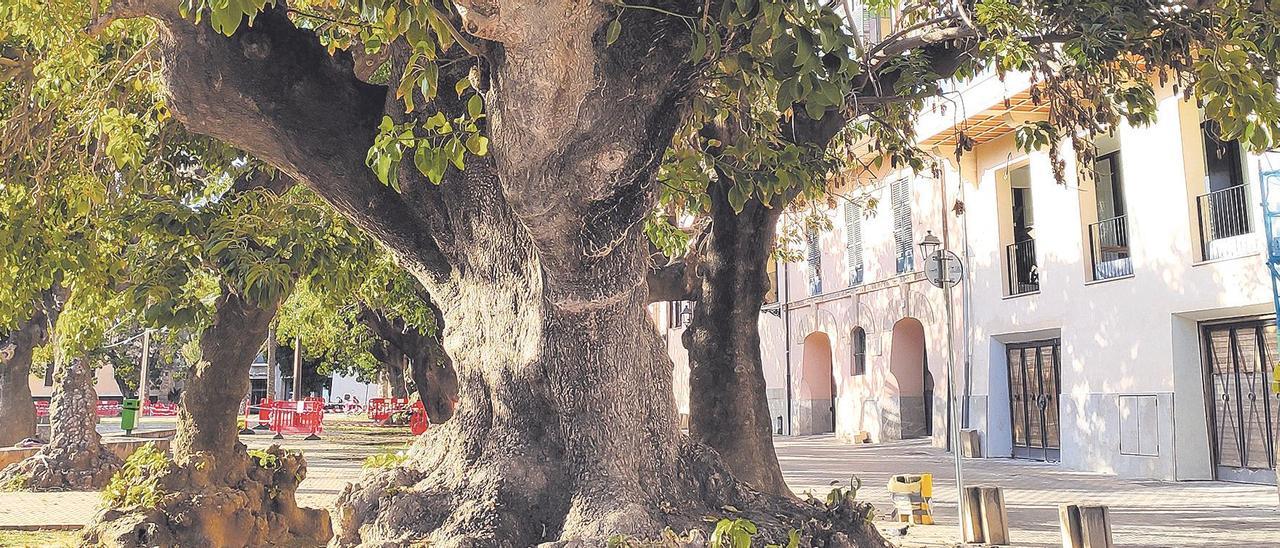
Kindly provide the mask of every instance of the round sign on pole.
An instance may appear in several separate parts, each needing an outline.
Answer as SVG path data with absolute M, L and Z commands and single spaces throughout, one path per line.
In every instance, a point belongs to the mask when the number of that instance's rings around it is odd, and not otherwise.
M 939 250 L 927 259 L 925 266 L 925 274 L 930 283 L 938 287 L 943 287 L 944 283 L 948 286 L 954 287 L 962 280 L 963 268 L 960 258 L 954 252 Z

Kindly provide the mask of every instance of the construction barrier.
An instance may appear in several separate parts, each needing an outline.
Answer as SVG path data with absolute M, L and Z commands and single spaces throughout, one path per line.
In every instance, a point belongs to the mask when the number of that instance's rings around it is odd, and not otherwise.
M 891 477 L 887 487 L 898 519 L 901 523 L 909 521 L 914 524 L 927 525 L 933 524 L 933 518 L 931 513 L 932 485 L 932 474 L 899 474 Z
M 319 398 L 307 398 L 301 401 L 286 400 L 282 401 L 272 401 L 270 409 L 270 429 L 279 435 L 288 434 L 308 434 L 308 437 L 316 437 L 322 430 L 322 423 L 324 412 L 324 402 Z
M 410 419 L 410 428 L 413 435 L 420 435 L 428 429 L 429 425 L 429 421 L 422 402 L 418 401 L 413 404 Z
M 178 413 L 178 404 L 174 403 L 166 403 L 158 402 L 156 403 L 145 403 L 142 410 L 144 416 L 176 416 Z
M 39 400 L 34 402 L 35 410 L 37 417 L 45 417 L 49 416 L 50 401 L 46 400 Z
M 116 417 L 120 416 L 122 408 L 122 402 L 109 400 L 99 400 L 96 406 L 96 413 L 98 417 Z
M 409 406 L 409 398 L 372 398 L 369 403 L 368 412 L 369 418 L 375 422 L 381 424 L 386 424 L 393 414 L 406 410 Z

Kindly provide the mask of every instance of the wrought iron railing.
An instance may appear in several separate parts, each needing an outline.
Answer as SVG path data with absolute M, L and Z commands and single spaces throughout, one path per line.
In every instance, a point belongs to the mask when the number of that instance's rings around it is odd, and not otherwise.
M 1102 280 L 1126 276 L 1133 274 L 1126 215 L 1122 215 L 1089 225 L 1089 236 L 1094 280 Z
M 1007 245 L 1006 254 L 1010 295 L 1019 295 L 1039 291 L 1038 269 L 1036 259 L 1034 238 Z
M 1214 245 L 1214 242 L 1251 233 L 1252 229 L 1250 220 L 1247 187 L 1239 185 L 1197 196 L 1197 210 L 1200 234 L 1202 259 L 1209 260 L 1231 255 L 1236 251 L 1227 250 L 1225 246 Z

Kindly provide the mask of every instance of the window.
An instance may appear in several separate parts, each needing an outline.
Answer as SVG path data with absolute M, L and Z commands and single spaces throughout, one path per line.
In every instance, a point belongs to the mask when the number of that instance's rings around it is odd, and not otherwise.
M 860 327 L 855 327 L 852 332 L 851 338 L 852 346 L 852 375 L 856 376 L 865 374 L 866 370 L 866 335 L 864 330 Z
M 49 363 L 45 365 L 44 376 L 44 386 L 49 387 L 53 386 L 55 381 L 54 377 L 55 369 L 54 364 Z
M 1009 287 L 1007 295 L 1019 295 L 1039 291 L 1039 272 L 1036 259 L 1035 242 L 1035 221 L 1032 196 L 1030 167 L 1025 165 L 1011 170 L 1008 175 L 1008 183 L 1010 187 L 1010 198 L 1009 211 L 1012 227 L 1012 243 L 1006 245 L 1006 264 Z
M 846 253 L 849 275 L 849 285 L 854 286 L 863 282 L 863 272 L 862 228 L 861 224 L 862 209 L 858 204 L 848 203 L 845 207 L 846 241 Z
M 1094 165 L 1097 222 L 1089 226 L 1089 240 L 1094 281 L 1131 275 L 1133 271 L 1130 256 L 1121 169 L 1119 150 L 1098 156 Z
M 820 236 L 817 230 L 811 229 L 806 232 L 808 279 L 809 287 L 811 295 L 818 295 L 822 293 L 821 270 L 821 257 Z
M 683 327 L 683 314 L 685 310 L 685 305 L 683 301 L 673 301 L 669 303 L 669 327 L 673 329 Z
M 1205 165 L 1205 194 L 1198 197 L 1196 205 L 1199 222 L 1202 260 L 1208 260 L 1243 255 L 1252 251 L 1251 243 L 1240 237 L 1251 233 L 1250 200 L 1246 186 L 1240 144 L 1236 141 L 1227 141 L 1220 138 L 1218 126 L 1210 121 L 1202 123 Z
M 913 255 L 914 241 L 912 228 L 910 187 L 907 179 L 903 178 L 891 184 L 891 202 L 893 214 L 893 228 L 896 257 L 896 271 L 900 274 L 914 270 Z

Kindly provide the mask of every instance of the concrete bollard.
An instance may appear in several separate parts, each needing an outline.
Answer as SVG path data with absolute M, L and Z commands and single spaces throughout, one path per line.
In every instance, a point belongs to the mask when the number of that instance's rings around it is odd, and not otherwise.
M 1113 546 L 1111 530 L 1107 507 L 1102 505 L 1088 505 L 1062 504 L 1059 510 L 1061 526 L 1063 548 L 1109 548 Z
M 1010 543 L 1007 511 L 1005 506 L 1002 489 L 998 487 L 982 486 L 965 487 L 964 497 L 965 503 L 965 515 L 961 516 L 962 531 L 965 543 L 981 543 L 991 545 L 1001 545 Z

